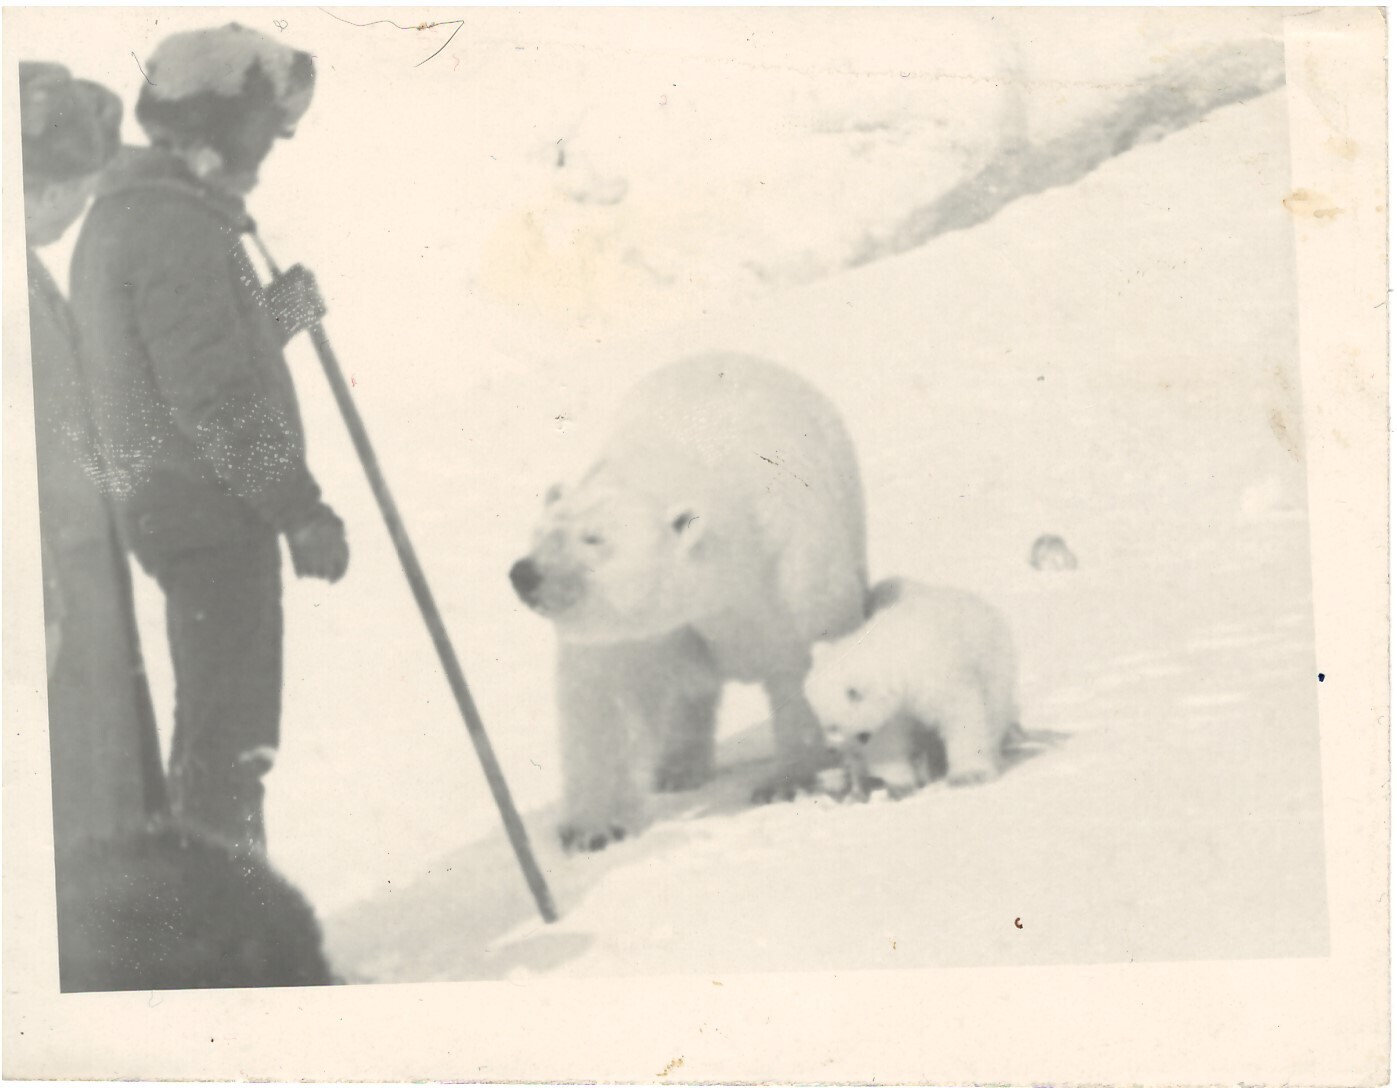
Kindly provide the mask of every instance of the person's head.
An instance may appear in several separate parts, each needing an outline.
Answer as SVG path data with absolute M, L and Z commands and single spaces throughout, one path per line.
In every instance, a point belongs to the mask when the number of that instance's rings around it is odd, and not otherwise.
M 278 138 L 289 138 L 312 100 L 315 75 L 311 56 L 237 24 L 178 34 L 163 41 L 145 67 L 147 78 L 136 107 L 136 118 L 153 144 L 182 156 L 203 179 L 228 191 L 244 196 L 256 186 L 260 167 Z
M 20 80 L 23 176 L 27 243 L 33 247 L 55 243 L 82 214 L 101 170 L 119 150 L 122 107 L 118 96 L 96 83 L 74 79 L 65 67 L 47 62 L 20 62 Z

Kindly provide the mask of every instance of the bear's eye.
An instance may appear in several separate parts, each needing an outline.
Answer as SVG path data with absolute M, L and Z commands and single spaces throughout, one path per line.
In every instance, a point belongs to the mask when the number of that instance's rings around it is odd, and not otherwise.
M 596 533 L 584 533 L 581 537 L 582 542 L 586 545 L 591 546 L 598 546 L 604 543 L 604 538 Z
M 860 690 L 853 687 L 851 687 L 846 690 L 846 695 L 849 701 L 856 703 L 861 701 L 863 696 Z

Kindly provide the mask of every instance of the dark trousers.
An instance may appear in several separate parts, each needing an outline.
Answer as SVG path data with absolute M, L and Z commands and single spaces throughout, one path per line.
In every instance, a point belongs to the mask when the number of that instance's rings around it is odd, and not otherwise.
M 175 721 L 169 775 L 171 801 L 175 814 L 238 844 L 264 845 L 262 778 L 272 765 L 278 747 L 282 683 L 283 626 L 279 543 L 270 532 L 226 544 L 143 557 L 143 562 L 165 593 L 168 631 L 176 682 Z
M 113 532 L 104 537 L 73 546 L 51 549 L 45 556 L 45 576 L 58 586 L 63 605 L 57 620 L 59 649 L 48 687 L 55 841 L 60 846 L 91 837 L 102 838 L 138 828 L 165 808 L 165 788 L 156 723 L 139 644 L 128 562 Z

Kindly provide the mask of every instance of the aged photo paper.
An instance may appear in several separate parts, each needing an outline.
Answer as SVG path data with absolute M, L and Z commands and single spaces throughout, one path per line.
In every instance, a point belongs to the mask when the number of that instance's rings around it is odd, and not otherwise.
M 1386 20 L 1381 8 L 8 8 L 3 12 L 3 322 L 4 1076 L 21 1079 L 1380 1085 L 1390 1070 Z

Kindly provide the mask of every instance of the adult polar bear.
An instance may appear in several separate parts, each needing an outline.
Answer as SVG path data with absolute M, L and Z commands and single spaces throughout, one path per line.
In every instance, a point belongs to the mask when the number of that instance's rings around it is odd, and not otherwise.
M 572 490 L 551 490 L 528 554 L 509 573 L 520 599 L 555 624 L 558 637 L 557 681 L 564 780 L 563 843 L 594 850 L 640 827 L 647 787 L 676 791 L 700 785 L 712 771 L 716 710 L 726 681 L 762 683 L 770 704 L 777 751 L 776 773 L 756 793 L 757 801 L 792 795 L 829 760 L 820 729 L 802 690 L 814 642 L 840 637 L 864 622 L 867 581 L 864 497 L 854 448 L 838 412 L 808 381 L 778 366 L 747 356 L 725 354 L 686 358 L 654 372 L 633 387 L 598 458 Z

